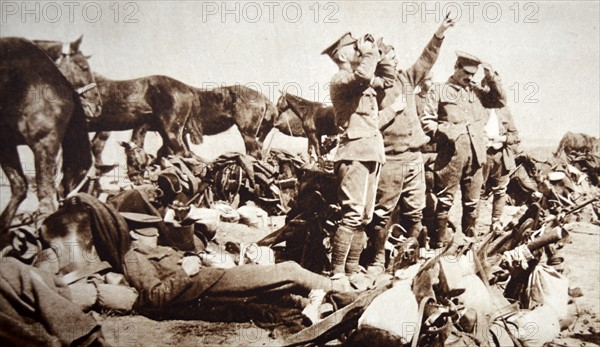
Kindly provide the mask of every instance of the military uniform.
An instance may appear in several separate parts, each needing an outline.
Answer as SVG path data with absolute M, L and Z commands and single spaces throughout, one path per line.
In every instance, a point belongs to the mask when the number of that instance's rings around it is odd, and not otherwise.
M 406 100 L 406 107 L 388 124 L 383 128 L 384 148 L 386 156 L 386 163 L 382 166 L 376 199 L 376 205 L 372 222 L 368 225 L 368 231 L 371 251 L 374 255 L 373 259 L 368 259 L 369 265 L 375 270 L 382 269 L 385 259 L 385 251 L 384 247 L 388 234 L 386 226 L 396 205 L 400 204 L 402 216 L 401 225 L 413 236 L 418 237 L 423 229 L 421 221 L 423 216 L 422 212 L 425 205 L 425 180 L 423 158 L 420 148 L 429 141 L 422 128 L 418 114 L 414 89 L 426 76 L 437 59 L 440 47 L 443 40 L 433 36 L 416 63 L 407 70 L 398 72 L 393 86 L 383 90 L 378 90 L 378 98 L 380 102 L 380 107 L 385 108 L 399 96 Z M 396 237 L 401 235 L 392 235 Z
M 497 109 L 489 109 L 490 116 L 485 128 L 488 137 L 495 136 L 506 136 L 506 142 L 487 142 L 487 160 L 483 168 L 483 174 L 484 186 L 489 185 L 493 194 L 492 213 L 492 227 L 498 223 L 502 214 L 506 198 L 506 191 L 509 181 L 509 175 L 510 171 L 515 169 L 515 154 L 518 153 L 519 135 L 514 123 L 512 115 L 508 107 Z
M 372 217 L 380 168 L 385 161 L 383 137 L 379 129 L 382 124 L 387 124 L 395 116 L 396 111 L 389 108 L 379 111 L 375 90 L 371 85 L 378 62 L 378 52 L 374 49 L 363 53 L 359 66 L 354 70 L 342 68 L 333 76 L 330 86 L 330 95 L 334 110 L 336 124 L 341 130 L 339 146 L 334 158 L 336 175 L 338 179 L 338 198 L 341 208 L 342 216 L 339 227 L 332 239 L 332 265 L 334 274 L 353 274 L 359 271 L 358 258 L 363 250 L 366 236 L 364 226 L 369 223 Z M 346 45 L 354 44 L 357 40 L 347 33 L 323 52 L 333 58 L 337 49 Z
M 155 309 L 166 308 L 172 304 L 189 302 L 208 296 L 230 296 L 247 297 L 297 289 L 307 293 L 314 289 L 322 289 L 328 292 L 336 290 L 341 291 L 341 287 L 335 287 L 331 280 L 302 268 L 296 262 L 286 262 L 273 265 L 245 265 L 227 269 L 202 266 L 197 274 L 190 276 L 183 270 L 181 263 L 184 255 L 169 247 L 160 246 L 153 248 L 139 244 L 133 246 L 131 250 L 126 254 L 124 262 L 125 274 L 129 283 L 140 292 L 137 304 L 138 309 Z
M 425 207 L 423 210 L 423 218 L 422 223 L 425 227 L 426 235 L 430 235 L 434 232 L 436 223 L 435 220 L 435 207 L 437 202 L 437 198 L 433 192 L 434 178 L 434 171 L 433 169 L 437 153 L 435 141 L 431 140 L 420 148 L 423 156 L 425 181 Z M 415 97 L 417 112 L 421 121 L 424 115 L 424 110 L 427 100 L 427 94 L 433 92 L 431 88 L 428 92 L 420 91 Z
M 435 137 L 438 152 L 434 167 L 435 174 L 434 191 L 438 199 L 436 210 L 437 227 L 436 244 L 445 243 L 450 239 L 447 231 L 448 213 L 453 203 L 455 194 L 460 187 L 462 194 L 462 230 L 468 236 L 474 236 L 474 230 L 477 217 L 479 200 L 483 181 L 482 166 L 487 161 L 485 137 L 483 129 L 488 119 L 487 108 L 499 108 L 505 105 L 506 96 L 499 85 L 499 78 L 496 74 L 493 78 L 484 77 L 489 88 L 482 88 L 477 85 L 462 86 L 451 77 L 448 81 L 435 88 L 429 95 L 423 119 L 425 130 Z M 475 70 L 469 73 L 474 74 L 480 61 L 476 58 L 458 53 L 460 62 L 462 58 L 473 63 Z

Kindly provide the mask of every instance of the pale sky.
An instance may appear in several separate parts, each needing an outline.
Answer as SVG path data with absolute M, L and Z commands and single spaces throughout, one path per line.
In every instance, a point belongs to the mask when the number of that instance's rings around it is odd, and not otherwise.
M 73 40 L 84 33 L 82 52 L 94 55 L 90 62 L 93 70 L 113 79 L 126 79 L 155 74 L 167 75 L 197 87 L 238 83 L 259 89 L 275 102 L 281 89 L 288 85 L 288 91 L 312 100 L 327 101 L 328 93 L 326 86 L 337 67 L 320 52 L 345 32 L 350 31 L 356 36 L 369 32 L 395 46 L 403 68 L 408 68 L 416 59 L 446 13 L 460 17 L 456 26 L 448 31 L 437 63 L 433 69 L 435 81 L 444 81 L 452 73 L 456 50 L 466 51 L 493 65 L 500 74 L 510 97 L 510 106 L 525 144 L 533 145 L 547 139 L 556 144 L 565 131 L 583 132 L 600 137 L 599 37 L 600 7 L 598 1 L 449 2 L 397 1 L 282 2 L 162 1 L 115 2 L 91 1 L 25 2 L 1 0 L 0 36 L 22 36 L 30 39 Z

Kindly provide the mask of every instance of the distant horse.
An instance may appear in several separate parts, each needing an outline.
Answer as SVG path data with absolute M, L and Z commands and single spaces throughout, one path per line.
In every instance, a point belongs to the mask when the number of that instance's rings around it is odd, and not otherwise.
M 272 128 L 278 111 L 267 96 L 253 89 L 239 85 L 234 85 L 215 88 L 210 90 L 195 88 L 194 89 L 200 101 L 201 109 L 196 114 L 196 123 L 201 126 L 203 133 L 207 135 L 215 135 L 225 131 L 235 125 L 240 131 L 248 154 L 258 159 L 262 159 L 262 146 L 265 139 Z M 227 113 L 228 106 L 224 109 L 223 105 L 233 106 L 233 113 Z M 222 95 L 215 100 L 215 94 Z
M 294 112 L 289 109 L 288 110 L 279 114 L 273 126 L 282 133 L 289 136 L 298 137 L 307 137 L 303 127 L 302 122 Z
M 175 79 L 165 76 L 156 75 L 130 80 L 109 80 L 97 74 L 95 76 L 104 102 L 103 111 L 99 117 L 88 121 L 88 130 L 97 132 L 92 143 L 96 165 L 101 165 L 101 154 L 109 134 L 107 131 L 117 131 L 133 129 L 144 129 L 158 132 L 162 139 L 164 146 L 174 153 L 189 156 L 189 151 L 183 139 L 183 133 L 191 116 L 198 108 L 196 96 L 189 86 Z M 196 127 L 189 127 L 192 142 L 198 144 L 201 140 L 201 133 L 195 133 Z M 141 141 L 133 141 L 142 148 L 143 137 Z
M 57 155 L 62 144 L 63 172 L 62 189 L 67 192 L 73 189 L 84 177 L 91 165 L 90 145 L 86 127 L 86 115 L 79 95 L 67 78 L 89 84 L 93 79 L 85 58 L 78 49 L 78 43 L 63 52 L 57 66 L 39 47 L 27 40 L 20 38 L 1 38 L 0 43 L 0 107 L 0 164 L 11 185 L 11 197 L 5 209 L 0 216 L 0 238 L 5 239 L 13 217 L 27 193 L 27 181 L 20 163 L 17 149 L 18 145 L 28 145 L 34 153 L 37 188 L 37 194 L 39 201 L 38 211 L 42 216 L 56 211 L 54 177 L 56 177 Z M 90 104 L 88 110 L 100 110 L 102 106 Z
M 194 105 L 194 109 L 185 127 L 184 133 L 190 133 L 194 143 L 201 143 L 203 135 L 214 135 L 224 132 L 233 126 L 237 126 L 243 138 L 247 153 L 259 159 L 262 157 L 260 149 L 264 140 L 272 128 L 277 112 L 275 107 L 265 95 L 245 86 L 236 85 L 220 87 L 212 89 L 204 89 L 189 87 L 194 94 L 197 101 Z M 138 125 L 133 131 L 131 141 L 143 149 L 144 140 L 147 130 L 154 130 L 146 125 Z M 101 132 L 93 141 L 93 148 L 102 148 L 109 135 Z M 167 149 L 163 146 L 157 154 L 157 159 L 164 155 Z
M 557 149 L 554 154 L 557 159 L 574 166 L 588 175 L 593 185 L 600 186 L 600 154 L 599 150 L 600 144 L 600 139 L 583 133 L 575 133 L 567 132 L 561 140 Z
M 309 141 L 308 149 L 308 153 L 311 154 L 313 150 L 316 152 L 317 156 L 321 156 L 321 137 L 324 135 L 334 135 L 338 134 L 338 129 L 335 124 L 335 120 L 333 108 L 322 103 L 309 101 L 298 96 L 283 92 L 277 103 L 277 110 L 280 115 L 289 109 L 293 111 L 302 122 L 302 126 Z

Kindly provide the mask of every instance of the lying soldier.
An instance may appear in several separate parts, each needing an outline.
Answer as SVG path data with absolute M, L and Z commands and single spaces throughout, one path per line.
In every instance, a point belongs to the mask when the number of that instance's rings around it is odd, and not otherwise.
M 0 274 L 0 336 L 0 345 L 7 346 L 27 345 L 44 346 L 102 346 L 107 345 L 99 325 L 92 316 L 83 312 L 78 304 L 72 302 L 77 294 L 72 288 L 62 287 L 57 287 L 52 275 L 21 262 L 15 258 L 8 256 L 2 258 L 2 270 Z
M 188 302 L 205 297 L 235 297 L 239 298 L 270 295 L 276 297 L 286 293 L 307 294 L 311 291 L 321 289 L 327 292 L 342 292 L 351 290 L 348 282 L 332 280 L 304 269 L 294 262 L 288 262 L 265 266 L 255 265 L 244 265 L 228 269 L 223 269 L 203 266 L 201 258 L 195 254 L 187 256 L 170 248 L 157 245 L 158 228 L 142 228 L 129 231 L 133 241 L 131 247 L 124 258 L 123 268 L 129 283 L 139 291 L 137 306 L 141 308 L 166 308 L 171 304 Z

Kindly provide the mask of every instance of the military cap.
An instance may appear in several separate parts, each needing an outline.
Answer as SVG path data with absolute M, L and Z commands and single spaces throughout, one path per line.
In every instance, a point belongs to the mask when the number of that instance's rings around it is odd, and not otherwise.
M 356 43 L 358 41 L 350 34 L 352 33 L 348 32 L 343 35 L 335 42 L 324 50 L 323 50 L 321 54 L 326 54 L 333 58 L 338 50 L 343 47 L 349 45 Z
M 146 236 L 156 236 L 160 233 L 157 228 L 159 223 L 163 222 L 163 219 L 159 216 L 140 213 L 128 212 L 119 212 L 124 219 L 127 223 L 129 229 L 141 235 Z
M 474 74 L 476 73 L 480 64 L 482 63 L 480 59 L 470 54 L 460 51 L 456 51 L 457 59 L 457 63 L 467 72 Z
M 158 228 L 152 227 L 147 227 L 143 228 L 134 228 L 131 230 L 140 235 L 148 237 L 154 237 L 159 235 L 159 233 Z
M 140 213 L 130 212 L 119 212 L 125 219 L 127 222 L 131 222 L 143 224 L 154 224 L 158 223 L 162 221 L 162 218 L 158 216 Z

